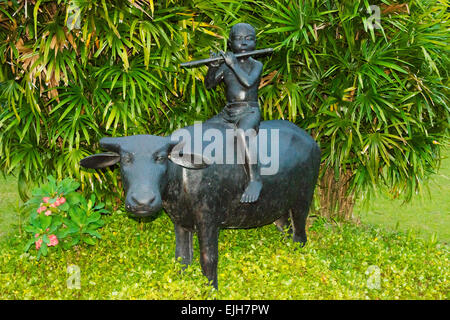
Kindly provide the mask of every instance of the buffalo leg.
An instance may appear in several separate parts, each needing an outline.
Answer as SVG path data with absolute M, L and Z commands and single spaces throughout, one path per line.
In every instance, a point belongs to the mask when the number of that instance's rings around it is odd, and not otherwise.
M 306 244 L 307 240 L 306 232 L 305 228 L 306 224 L 306 220 L 308 212 L 309 207 L 307 207 L 306 211 L 304 207 L 300 208 L 296 208 L 292 209 L 291 214 L 291 218 L 294 229 L 293 232 L 293 242 L 300 242 L 303 247 Z
M 192 242 L 193 234 L 189 231 L 176 224 L 175 225 L 176 246 L 175 255 L 176 260 L 181 256 L 181 263 L 185 265 L 184 268 L 191 264 L 193 256 L 193 246 Z
M 203 274 L 205 275 L 210 282 L 214 288 L 218 289 L 217 269 L 218 259 L 218 242 L 219 230 L 217 227 L 209 226 L 203 226 L 203 228 L 199 228 L 198 234 L 198 238 L 200 251 L 200 262 Z
M 283 233 L 287 232 L 288 235 L 292 235 L 292 228 L 289 222 L 289 214 L 287 214 L 277 219 L 274 223 L 279 231 Z
M 305 229 L 306 225 L 306 221 L 313 198 L 314 191 L 314 187 L 317 176 L 315 178 L 312 176 L 305 180 L 315 181 L 309 185 L 305 185 L 303 189 L 300 193 L 300 196 L 295 206 L 291 210 L 291 219 L 293 227 L 293 242 L 300 242 L 303 247 L 307 241 L 306 231 Z
M 291 219 L 293 227 L 293 242 L 300 242 L 303 247 L 307 241 L 306 231 L 305 229 L 306 225 L 306 221 L 309 211 L 310 205 L 312 201 L 313 197 L 313 191 L 307 193 L 302 196 L 300 201 L 298 201 L 296 206 L 291 209 Z

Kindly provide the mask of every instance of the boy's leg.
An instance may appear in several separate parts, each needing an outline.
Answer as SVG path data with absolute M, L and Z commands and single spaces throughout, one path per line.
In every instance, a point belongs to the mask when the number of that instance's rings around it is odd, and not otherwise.
M 237 124 L 237 129 L 241 129 L 236 131 L 237 141 L 240 147 L 240 149 L 244 151 L 245 161 L 245 166 L 249 179 L 247 186 L 241 198 L 241 202 L 246 203 L 251 203 L 257 201 L 262 187 L 262 182 L 258 170 L 257 153 L 250 150 L 250 147 L 246 140 L 246 132 L 249 137 L 249 140 L 253 139 L 256 142 L 260 119 L 260 113 L 259 108 L 252 108 L 252 111 L 243 116 Z

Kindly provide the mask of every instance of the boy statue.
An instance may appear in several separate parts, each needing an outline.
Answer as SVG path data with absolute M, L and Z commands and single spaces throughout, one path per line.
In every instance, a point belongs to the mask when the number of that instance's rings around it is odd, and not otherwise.
M 206 89 L 211 89 L 223 81 L 226 86 L 226 97 L 227 103 L 223 110 L 213 119 L 223 121 L 230 124 L 233 124 L 236 129 L 242 129 L 236 131 L 237 141 L 241 150 L 244 150 L 245 156 L 245 167 L 248 174 L 249 181 L 243 194 L 240 201 L 244 203 L 251 203 L 257 201 L 262 188 L 262 184 L 258 169 L 257 159 L 252 159 L 257 156 L 251 153 L 247 144 L 244 132 L 251 138 L 256 138 L 258 131 L 261 117 L 258 100 L 258 89 L 263 67 L 262 63 L 250 57 L 244 57 L 236 58 L 235 54 L 254 50 L 256 46 L 256 36 L 254 28 L 250 25 L 246 23 L 238 23 L 231 28 L 228 41 L 228 47 L 232 52 L 220 52 L 224 59 L 224 63 L 218 62 L 209 63 L 209 68 L 205 80 Z M 212 57 L 218 57 L 213 54 Z

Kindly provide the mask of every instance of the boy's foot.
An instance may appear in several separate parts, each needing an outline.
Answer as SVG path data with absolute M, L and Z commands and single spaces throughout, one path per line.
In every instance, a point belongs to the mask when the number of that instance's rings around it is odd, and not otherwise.
M 260 192 L 262 188 L 262 182 L 258 181 L 253 180 L 255 181 L 250 181 L 241 198 L 240 202 L 243 203 L 252 203 L 257 201 L 259 197 Z

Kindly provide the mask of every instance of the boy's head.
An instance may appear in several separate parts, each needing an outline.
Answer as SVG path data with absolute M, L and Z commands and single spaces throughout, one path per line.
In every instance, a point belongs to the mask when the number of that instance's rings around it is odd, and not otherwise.
M 231 28 L 228 41 L 228 47 L 235 53 L 250 51 L 254 50 L 256 46 L 256 35 L 255 30 L 250 24 L 244 23 L 237 23 Z

